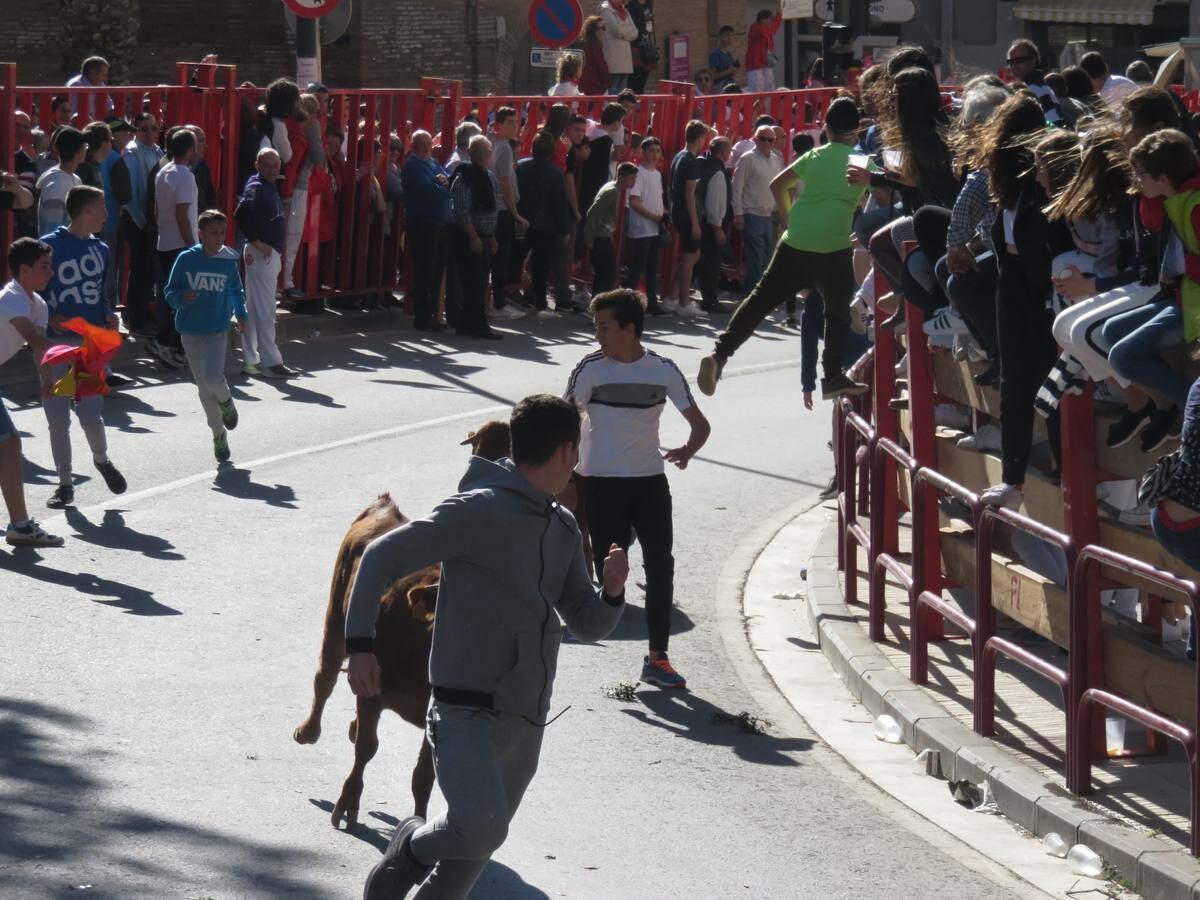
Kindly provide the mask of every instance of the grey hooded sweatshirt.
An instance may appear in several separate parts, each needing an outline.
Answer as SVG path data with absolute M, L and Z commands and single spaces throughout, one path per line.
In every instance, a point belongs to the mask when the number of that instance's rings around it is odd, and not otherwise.
M 496 463 L 474 456 L 456 494 L 442 502 L 424 519 L 413 521 L 373 541 L 365 551 L 351 591 L 346 618 L 347 649 L 351 652 L 370 650 L 382 594 L 393 581 L 436 562 L 443 563 L 428 674 L 431 685 L 490 694 L 494 710 L 520 715 L 541 724 L 547 717 L 564 621 L 578 639 L 590 641 L 604 639 L 620 620 L 625 596 L 609 598 L 594 586 L 587 572 L 578 527 L 572 514 L 530 484 L 507 458 Z

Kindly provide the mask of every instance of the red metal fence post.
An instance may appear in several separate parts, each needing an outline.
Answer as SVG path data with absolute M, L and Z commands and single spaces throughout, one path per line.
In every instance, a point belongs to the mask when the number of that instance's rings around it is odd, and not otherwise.
M 0 171 L 15 172 L 15 156 L 17 150 L 15 132 L 15 114 L 17 107 L 16 76 L 16 63 L 0 63 Z M 1 215 L 0 220 L 0 247 L 6 248 L 11 244 L 14 234 L 13 215 Z M 6 253 L 0 253 L 0 277 L 6 283 L 10 277 Z

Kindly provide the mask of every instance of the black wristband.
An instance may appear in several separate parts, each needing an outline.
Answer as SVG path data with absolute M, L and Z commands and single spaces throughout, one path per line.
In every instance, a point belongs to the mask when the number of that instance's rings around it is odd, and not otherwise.
M 623 589 L 620 594 L 614 597 L 608 595 L 607 591 L 602 589 L 602 597 L 604 601 L 611 606 L 618 607 L 625 603 L 625 593 Z
M 348 654 L 359 653 L 368 653 L 373 651 L 373 637 L 348 637 L 346 640 L 346 650 Z

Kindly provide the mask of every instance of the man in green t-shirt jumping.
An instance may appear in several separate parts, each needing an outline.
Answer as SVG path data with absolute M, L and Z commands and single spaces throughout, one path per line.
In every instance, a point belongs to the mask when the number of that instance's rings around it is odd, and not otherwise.
M 825 310 L 822 393 L 824 399 L 865 392 L 868 386 L 851 380 L 842 369 L 850 323 L 850 306 L 856 287 L 850 236 L 854 212 L 867 187 L 848 183 L 847 174 L 852 148 L 858 139 L 859 113 L 852 98 L 837 98 L 829 105 L 824 124 L 830 142 L 801 156 L 772 180 L 771 187 L 780 215 L 789 223 L 760 281 L 734 312 L 724 332 L 717 339 L 715 352 L 702 361 L 697 382 L 703 394 L 713 395 L 725 363 L 772 310 L 804 288 L 815 290 L 824 298 Z M 799 185 L 803 190 L 794 203 L 792 192 Z

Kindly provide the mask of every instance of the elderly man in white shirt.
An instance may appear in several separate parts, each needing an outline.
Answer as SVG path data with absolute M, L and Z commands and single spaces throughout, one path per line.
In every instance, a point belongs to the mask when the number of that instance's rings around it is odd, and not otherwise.
M 742 232 L 745 262 L 745 274 L 742 286 L 746 293 L 753 289 L 764 271 L 769 260 L 775 236 L 773 217 L 776 207 L 770 184 L 783 168 L 783 157 L 775 148 L 777 138 L 773 126 L 763 125 L 755 129 L 755 149 L 745 154 L 737 161 L 732 186 L 732 207 L 734 215 L 734 227 Z

